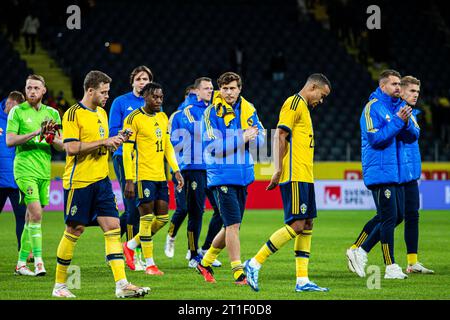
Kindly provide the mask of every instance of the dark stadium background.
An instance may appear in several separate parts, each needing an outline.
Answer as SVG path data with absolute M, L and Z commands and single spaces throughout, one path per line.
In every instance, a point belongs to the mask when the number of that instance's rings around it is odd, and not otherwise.
M 161 83 L 165 90 L 164 109 L 169 116 L 182 100 L 185 87 L 199 76 L 209 76 L 215 80 L 223 71 L 240 71 L 243 77 L 243 95 L 254 103 L 266 128 L 275 128 L 279 109 L 285 98 L 298 91 L 308 75 L 314 72 L 322 72 L 331 80 L 333 91 L 324 104 L 312 113 L 316 139 L 315 161 L 360 161 L 359 117 L 370 93 L 375 89 L 378 72 L 385 67 L 396 69 L 403 75 L 411 74 L 422 80 L 422 94 L 418 104 L 424 116 L 420 117 L 422 157 L 424 161 L 448 161 L 450 157 L 449 127 L 450 109 L 448 102 L 450 95 L 449 33 L 450 19 L 442 1 L 350 1 L 242 0 L 215 1 L 207 0 L 137 1 L 108 0 L 56 1 L 10 0 L 1 2 L 0 23 L 3 31 L 0 35 L 0 97 L 4 97 L 12 90 L 23 88 L 26 76 L 33 71 L 18 48 L 17 42 L 23 42 L 22 36 L 14 45 L 8 31 L 20 28 L 28 12 L 33 12 L 40 18 L 39 43 L 52 60 L 71 80 L 74 98 L 79 99 L 82 94 L 82 79 L 89 70 L 98 69 L 110 75 L 113 79 L 107 109 L 115 97 L 130 90 L 129 75 L 134 66 L 145 64 L 152 69 L 156 81 Z M 50 87 L 50 101 L 63 112 L 74 101 L 71 92 L 60 93 L 60 89 Z M 68 30 L 66 25 L 68 5 L 77 4 L 81 9 L 81 30 Z M 367 6 L 377 4 L 381 9 L 381 30 L 367 30 Z M 234 47 L 241 47 L 243 52 L 243 65 L 239 70 L 231 57 Z M 272 74 L 273 68 L 284 68 L 284 80 L 273 81 Z M 282 52 L 285 61 L 272 61 L 278 52 Z M 62 159 L 62 155 L 56 155 L 56 159 Z

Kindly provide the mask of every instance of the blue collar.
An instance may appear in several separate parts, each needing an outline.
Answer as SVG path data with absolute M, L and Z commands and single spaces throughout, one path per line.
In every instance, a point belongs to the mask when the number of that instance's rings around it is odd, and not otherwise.
M 98 109 L 98 106 L 96 110 L 93 110 L 87 107 L 79 101 L 79 102 L 78 104 L 83 108 L 91 112 L 92 112 L 96 113 Z

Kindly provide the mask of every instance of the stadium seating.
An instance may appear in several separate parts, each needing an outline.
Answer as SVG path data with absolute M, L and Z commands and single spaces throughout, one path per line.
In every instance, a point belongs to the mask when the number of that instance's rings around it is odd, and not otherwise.
M 231 69 L 230 50 L 240 42 L 244 45 L 243 95 L 258 107 L 260 118 L 266 128 L 275 128 L 279 109 L 285 98 L 298 91 L 308 75 L 314 72 L 322 72 L 330 79 L 333 89 L 325 103 L 312 112 L 316 141 L 316 160 L 360 160 L 360 150 L 359 121 L 364 104 L 376 85 L 366 68 L 357 62 L 339 42 L 334 34 L 323 28 L 321 24 L 313 19 L 304 19 L 300 16 L 296 0 L 282 1 L 232 0 L 218 3 L 205 0 L 191 0 L 155 1 L 150 4 L 144 0 L 128 1 L 96 0 L 94 8 L 82 9 L 82 30 L 68 30 L 63 19 L 43 4 L 37 4 L 42 21 L 41 36 L 44 45 L 72 78 L 79 97 L 83 77 L 89 70 L 96 69 L 106 72 L 113 78 L 110 95 L 111 99 L 130 90 L 128 78 L 131 70 L 136 66 L 143 64 L 148 65 L 154 73 L 156 81 L 163 85 L 165 93 L 164 110 L 169 114 L 174 111 L 182 99 L 185 87 L 199 76 L 210 76 L 215 81 L 220 74 Z M 393 67 L 402 72 L 414 72 L 425 84 L 424 92 L 438 92 L 448 83 L 449 71 L 436 78 L 440 66 L 433 63 L 436 59 L 449 68 L 445 61 L 446 53 L 438 50 L 440 38 L 433 33 L 432 27 L 424 21 L 404 20 L 403 16 L 392 21 L 398 34 L 392 42 Z M 285 78 L 281 81 L 272 81 L 270 66 L 271 57 L 278 50 L 282 51 L 286 60 Z M 434 156 L 433 143 L 423 143 L 424 159 L 432 160 Z M 111 53 L 107 43 L 121 43 L 122 53 Z M 392 5 L 387 13 L 394 18 L 399 8 Z M 425 132 L 424 137 L 432 141 L 433 137 Z M 411 10 L 421 10 L 414 5 L 410 5 Z M 407 15 L 410 20 L 421 15 Z
M 24 75 L 32 74 L 32 70 L 28 69 L 25 62 L 21 60 L 19 55 L 13 48 L 10 42 L 6 39 L 2 33 L 0 33 L 0 62 L 1 60 L 0 69 L 0 99 L 6 98 L 9 92 L 16 90 L 22 90 L 24 87 Z

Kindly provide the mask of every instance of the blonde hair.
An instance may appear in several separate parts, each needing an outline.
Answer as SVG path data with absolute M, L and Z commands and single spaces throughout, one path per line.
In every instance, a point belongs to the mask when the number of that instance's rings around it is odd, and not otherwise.
M 421 84 L 420 80 L 412 76 L 406 76 L 401 79 L 401 86 L 405 87 L 411 84 L 420 86 Z

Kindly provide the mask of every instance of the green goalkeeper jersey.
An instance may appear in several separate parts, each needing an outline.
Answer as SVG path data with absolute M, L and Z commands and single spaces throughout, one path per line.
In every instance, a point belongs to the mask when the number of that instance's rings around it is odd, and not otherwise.
M 50 179 L 51 169 L 51 146 L 44 140 L 39 143 L 39 135 L 24 144 L 16 146 L 16 153 L 14 161 L 14 176 L 16 180 L 22 177 L 28 177 L 43 179 Z M 12 108 L 8 116 L 7 127 L 6 133 L 14 133 L 18 135 L 23 135 L 28 134 L 40 129 L 41 123 L 45 120 L 49 120 L 53 119 L 56 123 L 61 124 L 59 112 L 54 108 L 41 104 L 39 110 L 34 109 L 27 101 Z

